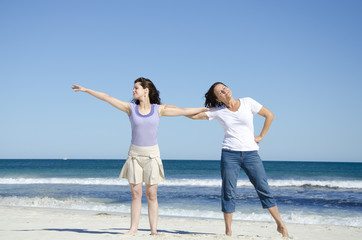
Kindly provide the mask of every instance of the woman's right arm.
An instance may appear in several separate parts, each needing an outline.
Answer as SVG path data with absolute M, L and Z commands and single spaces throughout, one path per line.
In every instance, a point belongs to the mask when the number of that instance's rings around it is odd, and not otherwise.
M 209 119 L 208 115 L 204 112 L 200 112 L 200 113 L 193 115 L 189 115 L 185 117 L 187 117 L 194 120 L 209 120 Z
M 207 120 L 209 119 L 206 113 L 204 112 L 199 112 L 199 113 L 188 115 L 183 115 L 191 119 L 197 120 L 195 119 L 203 120 Z M 192 111 L 197 109 L 195 108 L 187 108 L 183 109 L 177 106 L 171 105 L 163 105 L 163 108 L 166 109 L 170 110 L 171 109 L 177 109 L 181 111 L 184 110 L 190 110 Z M 177 115 L 181 115 L 183 114 L 179 114 Z M 171 116 L 170 114 L 169 116 Z
M 107 102 L 111 105 L 120 110 L 128 114 L 129 115 L 131 110 L 130 109 L 130 104 L 127 102 L 121 101 L 113 97 L 112 97 L 105 93 L 99 92 L 89 89 L 83 87 L 78 85 L 72 85 L 72 90 L 73 88 L 75 92 L 78 92 L 79 91 L 87 93 L 103 101 Z

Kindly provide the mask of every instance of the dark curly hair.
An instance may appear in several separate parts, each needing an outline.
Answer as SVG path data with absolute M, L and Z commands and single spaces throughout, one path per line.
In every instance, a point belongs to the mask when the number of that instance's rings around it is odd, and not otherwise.
M 160 94 L 159 92 L 151 80 L 143 77 L 138 77 L 134 82 L 135 84 L 139 82 L 142 87 L 144 88 L 148 88 L 149 90 L 149 95 L 150 103 L 153 104 L 161 104 Z M 139 100 L 137 100 L 133 99 L 132 102 L 138 105 L 140 104 Z
M 217 101 L 217 97 L 214 92 L 214 87 L 215 89 L 216 85 L 221 84 L 225 86 L 227 86 L 221 82 L 215 82 L 209 89 L 205 94 L 205 107 L 217 107 L 224 106 L 225 104 L 221 102 Z

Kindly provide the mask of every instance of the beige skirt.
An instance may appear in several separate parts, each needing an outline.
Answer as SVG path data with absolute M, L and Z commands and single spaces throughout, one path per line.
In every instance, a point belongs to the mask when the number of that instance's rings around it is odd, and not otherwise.
M 119 178 L 124 178 L 128 179 L 128 182 L 132 184 L 138 184 L 144 182 L 149 185 L 153 185 L 165 180 L 164 173 L 163 165 L 160 156 L 158 145 L 148 147 L 144 147 L 136 146 L 131 144 L 128 155 L 127 159 L 121 171 Z

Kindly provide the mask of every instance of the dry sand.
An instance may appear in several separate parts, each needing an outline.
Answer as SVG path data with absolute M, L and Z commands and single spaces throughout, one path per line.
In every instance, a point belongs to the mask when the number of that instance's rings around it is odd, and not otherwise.
M 133 236 L 124 236 L 123 234 L 128 230 L 130 221 L 129 215 L 123 214 L 73 210 L 20 207 L 0 206 L 0 240 L 51 240 L 62 240 L 66 239 L 77 240 L 102 240 L 125 239 L 136 240 L 140 239 L 165 240 L 189 239 L 193 240 L 212 239 L 241 239 L 252 240 L 283 239 L 279 233 L 277 233 L 275 223 L 271 222 L 260 222 L 234 221 L 232 226 L 233 230 L 233 237 L 224 236 L 224 224 L 223 220 L 217 220 L 190 218 L 159 217 L 158 229 L 161 235 L 157 236 L 150 236 L 148 220 L 148 216 L 142 216 L 139 227 L 139 232 Z M 293 239 L 298 240 L 358 240 L 362 239 L 362 228 L 358 227 L 319 225 L 287 224 L 289 232 Z

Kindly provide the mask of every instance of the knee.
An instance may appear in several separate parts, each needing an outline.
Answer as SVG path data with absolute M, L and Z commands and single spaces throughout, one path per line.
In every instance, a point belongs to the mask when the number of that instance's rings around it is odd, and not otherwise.
M 157 201 L 157 192 L 147 192 L 146 195 L 148 201 Z
M 137 200 L 138 199 L 142 199 L 142 190 L 137 190 L 139 189 L 135 190 L 135 188 L 132 192 L 132 199 Z
M 235 186 L 228 184 L 223 183 L 222 188 L 222 198 L 226 199 L 227 200 L 234 199 L 236 194 L 236 186 Z

